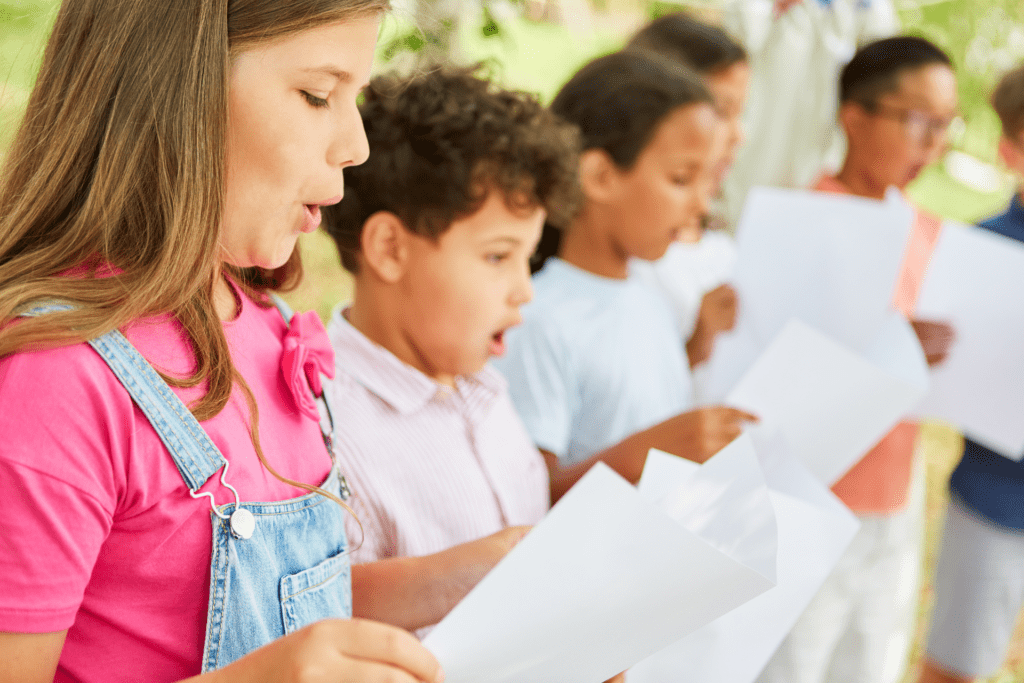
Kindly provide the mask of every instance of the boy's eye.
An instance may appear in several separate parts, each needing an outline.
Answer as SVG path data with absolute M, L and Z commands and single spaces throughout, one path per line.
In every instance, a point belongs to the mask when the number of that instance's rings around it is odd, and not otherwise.
M 674 184 L 682 186 L 688 185 L 692 183 L 694 179 L 692 175 L 674 175 L 671 179 Z
M 498 264 L 508 259 L 511 254 L 504 252 L 499 253 L 491 253 L 486 255 L 486 260 L 490 263 L 494 264 Z
M 307 103 L 316 108 L 326 108 L 329 104 L 327 100 L 316 96 L 306 91 L 300 91 L 303 97 L 306 99 Z

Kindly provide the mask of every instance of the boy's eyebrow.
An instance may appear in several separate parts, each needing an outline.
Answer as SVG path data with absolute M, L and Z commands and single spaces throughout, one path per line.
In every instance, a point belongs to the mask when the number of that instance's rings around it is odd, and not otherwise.
M 487 238 L 482 241 L 483 244 L 488 245 L 495 243 L 502 242 L 508 243 L 514 245 L 522 244 L 521 238 L 510 236 L 496 236 L 494 237 Z

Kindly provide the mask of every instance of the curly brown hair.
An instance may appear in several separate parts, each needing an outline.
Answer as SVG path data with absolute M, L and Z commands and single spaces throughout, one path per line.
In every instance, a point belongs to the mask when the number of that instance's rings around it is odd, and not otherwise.
M 437 239 L 458 219 L 475 213 L 492 189 L 501 192 L 510 210 L 544 208 L 551 223 L 562 224 L 574 213 L 579 200 L 577 173 L 579 146 L 577 130 L 543 107 L 534 95 L 498 88 L 480 75 L 480 65 L 467 68 L 439 67 L 408 78 L 392 74 L 375 77 L 365 92 L 365 100 L 360 109 L 371 151 L 367 164 L 347 170 L 345 196 L 339 204 L 325 208 L 323 225 L 338 247 L 344 268 L 357 273 L 362 228 L 367 218 L 381 210 L 395 214 L 411 232 Z

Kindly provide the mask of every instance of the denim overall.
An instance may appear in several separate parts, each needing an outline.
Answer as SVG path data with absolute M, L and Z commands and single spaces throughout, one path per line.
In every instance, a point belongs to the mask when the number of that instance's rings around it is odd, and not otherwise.
M 224 666 L 263 645 L 323 618 L 351 618 L 351 578 L 342 507 L 316 492 L 285 501 L 240 503 L 240 494 L 227 481 L 229 464 L 184 404 L 124 336 L 116 330 L 88 342 L 106 362 L 161 438 L 193 498 L 209 497 L 212 526 L 212 548 L 208 616 L 202 667 L 204 673 Z M 325 401 L 319 402 L 324 418 L 320 425 L 333 465 L 321 487 L 343 499 L 349 497 L 346 483 L 338 473 L 331 435 L 331 412 Z M 198 489 L 220 469 L 220 483 L 232 493 L 235 501 L 217 506 L 211 493 L 198 493 Z M 70 308 L 62 304 L 49 304 L 32 309 L 27 315 L 36 315 Z M 275 301 L 287 321 L 292 314 L 283 302 Z

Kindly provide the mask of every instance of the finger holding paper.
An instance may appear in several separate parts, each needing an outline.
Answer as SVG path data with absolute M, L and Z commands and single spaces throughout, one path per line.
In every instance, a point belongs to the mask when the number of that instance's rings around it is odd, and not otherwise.
M 758 421 L 758 416 L 745 410 L 724 406 L 710 406 L 679 414 L 632 435 L 582 462 L 566 465 L 554 453 L 541 449 L 550 471 L 552 499 L 556 501 L 598 462 L 604 463 L 630 482 L 635 483 L 640 480 L 650 449 L 657 449 L 697 463 L 702 463 L 729 444 L 740 435 L 745 424 Z
M 952 325 L 947 322 L 928 320 L 914 319 L 910 322 L 920 342 L 929 366 L 936 366 L 941 364 L 947 357 L 956 337 L 955 331 Z
M 715 341 L 718 335 L 735 327 L 738 309 L 738 297 L 734 288 L 728 284 L 722 284 L 704 295 L 697 316 L 694 330 L 686 345 L 687 354 L 692 368 L 708 360 L 713 350 Z
M 738 437 L 747 423 L 757 423 L 758 417 L 751 412 L 728 406 L 711 406 L 698 409 L 676 416 L 651 429 L 655 431 L 651 447 L 655 448 L 697 463 L 703 463 Z

